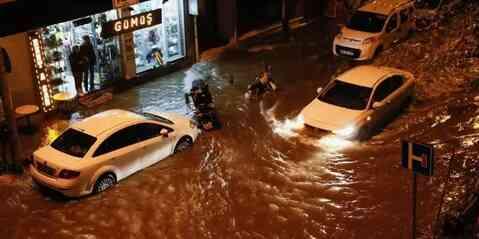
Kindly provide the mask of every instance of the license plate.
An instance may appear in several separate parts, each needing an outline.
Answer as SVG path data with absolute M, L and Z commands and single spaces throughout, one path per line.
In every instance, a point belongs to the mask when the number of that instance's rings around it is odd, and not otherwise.
M 340 50 L 340 53 L 344 55 L 353 56 L 354 54 L 355 53 L 345 50 Z

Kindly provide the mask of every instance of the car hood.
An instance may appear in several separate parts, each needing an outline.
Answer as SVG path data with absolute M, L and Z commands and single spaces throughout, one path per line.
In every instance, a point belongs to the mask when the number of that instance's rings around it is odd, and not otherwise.
M 343 38 L 352 39 L 357 41 L 361 41 L 361 42 L 368 38 L 380 35 L 380 33 L 372 33 L 354 30 L 346 27 L 343 27 L 341 31 L 343 36 Z
M 305 124 L 313 127 L 322 129 L 324 130 L 333 131 L 341 129 L 357 121 L 363 111 L 355 110 L 348 109 L 323 102 L 317 99 L 315 99 L 302 110 L 301 115 L 303 116 Z
M 85 160 L 62 152 L 48 145 L 41 148 L 35 151 L 33 155 L 36 162 L 41 163 L 47 163 L 47 165 L 56 169 L 68 169 L 73 170 L 81 168 L 85 164 Z

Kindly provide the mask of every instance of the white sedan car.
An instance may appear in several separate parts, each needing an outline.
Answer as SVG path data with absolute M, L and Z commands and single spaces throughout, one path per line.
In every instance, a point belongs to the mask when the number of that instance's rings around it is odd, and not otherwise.
M 352 138 L 363 139 L 369 137 L 372 131 L 381 126 L 404 106 L 413 95 L 415 82 L 414 78 L 412 74 L 398 69 L 374 66 L 359 66 L 349 70 L 334 79 L 323 89 L 319 88 L 317 97 L 308 105 L 301 112 L 305 125 L 332 132 L 337 135 L 344 138 Z
M 92 116 L 72 125 L 50 144 L 35 151 L 31 172 L 33 179 L 39 184 L 71 197 L 75 197 L 103 191 L 112 186 L 118 181 L 142 169 L 150 166 L 172 154 L 184 150 L 193 144 L 200 131 L 194 122 L 183 116 L 171 113 L 138 113 L 122 110 L 110 110 Z

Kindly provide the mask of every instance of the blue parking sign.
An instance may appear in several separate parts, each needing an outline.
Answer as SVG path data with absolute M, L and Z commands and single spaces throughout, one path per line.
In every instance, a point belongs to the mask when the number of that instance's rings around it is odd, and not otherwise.
M 404 141 L 402 141 L 402 165 L 403 167 L 426 176 L 432 176 L 434 167 L 434 148 L 432 145 L 422 144 Z

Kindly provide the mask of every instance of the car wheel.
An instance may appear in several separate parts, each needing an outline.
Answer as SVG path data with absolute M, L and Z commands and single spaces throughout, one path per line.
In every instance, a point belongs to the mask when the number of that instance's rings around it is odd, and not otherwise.
M 104 191 L 112 187 L 116 182 L 116 178 L 112 173 L 108 173 L 103 175 L 96 181 L 94 188 L 94 193 L 99 193 Z
M 181 138 L 176 145 L 174 151 L 174 153 L 178 153 L 184 151 L 190 147 L 193 143 L 193 142 L 192 138 L 188 136 L 185 136 Z

